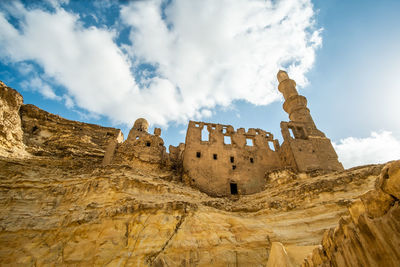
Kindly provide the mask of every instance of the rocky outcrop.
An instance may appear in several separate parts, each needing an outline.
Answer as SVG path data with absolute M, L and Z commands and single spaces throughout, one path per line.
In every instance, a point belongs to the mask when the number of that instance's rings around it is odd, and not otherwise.
M 269 188 L 257 194 L 236 198 L 214 198 L 174 181 L 174 171 L 153 170 L 111 165 L 103 167 L 65 158 L 32 157 L 28 160 L 7 158 L 0 159 L 0 204 L 3 208 L 0 213 L 0 265 L 11 264 L 22 266 L 65 265 L 76 265 L 177 266 L 266 266 L 273 242 L 281 242 L 294 262 L 299 262 L 298 258 L 307 256 L 296 252 L 319 244 L 325 230 L 335 226 L 341 217 L 347 214 L 347 203 L 355 200 L 366 191 L 372 189 L 382 166 L 371 166 L 327 176 L 316 176 L 275 173 Z
M 102 127 L 97 125 L 68 120 L 40 109 L 33 105 L 23 105 L 20 110 L 21 115 L 23 135 L 23 140 L 26 145 L 26 150 L 33 155 L 38 156 L 65 157 L 86 159 L 99 163 L 102 161 L 106 149 L 111 140 L 117 139 L 121 134 L 120 130 L 114 128 Z
M 2 82 L 0 80 L 0 155 L 6 156 L 4 155 L 14 154 L 15 157 L 17 154 L 22 155 L 24 154 L 23 133 L 21 127 L 21 120 L 19 114 L 20 107 L 23 103 L 23 99 L 21 95 L 15 90 L 7 86 Z
M 400 205 L 399 201 L 400 189 L 399 185 L 400 179 L 400 160 L 386 165 L 377 181 L 376 188 L 364 194 L 349 207 L 349 216 L 342 217 L 339 222 L 337 227 L 325 231 L 321 246 L 314 250 L 313 254 L 306 259 L 302 266 L 399 266 L 400 260 Z

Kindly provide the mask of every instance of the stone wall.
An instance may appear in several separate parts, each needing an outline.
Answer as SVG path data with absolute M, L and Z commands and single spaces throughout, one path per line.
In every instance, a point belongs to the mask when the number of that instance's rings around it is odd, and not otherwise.
M 272 169 L 276 169 L 281 167 L 278 151 L 279 147 L 278 141 L 274 139 L 272 134 L 260 129 L 249 129 L 246 133 L 243 128 L 234 131 L 233 126 L 217 124 L 190 121 L 188 126 L 183 157 L 184 178 L 187 183 L 198 188 L 202 191 L 212 195 L 225 196 L 235 194 L 251 194 L 263 190 L 265 183 L 265 172 Z M 202 137 L 202 130 L 208 130 L 208 136 Z M 202 138 L 208 139 L 202 142 Z
M 280 156 L 283 162 L 294 169 L 301 172 L 306 172 L 315 170 L 334 171 L 344 170 L 342 164 L 338 161 L 338 157 L 329 139 L 321 132 L 317 131 L 317 135 L 315 135 L 315 131 L 309 130 L 304 123 L 286 122 L 282 122 L 281 125 L 282 135 L 284 139 L 280 152 Z M 290 135 L 289 131 L 290 131 L 294 134 Z
M 163 139 L 160 137 L 161 133 L 161 129 L 155 127 L 154 134 L 148 134 L 148 123 L 145 119 L 141 118 L 137 119 L 129 134 L 127 139 L 122 143 L 116 144 L 114 150 L 107 151 L 103 164 L 123 164 L 138 167 L 138 165 L 143 165 L 143 163 L 152 165 L 156 168 L 159 168 L 165 165 L 168 160 L 168 155 L 165 148 Z M 110 145 L 111 146 L 117 142 L 113 141 Z

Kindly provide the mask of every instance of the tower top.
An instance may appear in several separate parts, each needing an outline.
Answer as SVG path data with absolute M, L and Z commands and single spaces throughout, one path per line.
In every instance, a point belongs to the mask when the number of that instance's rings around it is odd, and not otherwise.
M 134 124 L 133 128 L 138 131 L 147 132 L 148 130 L 149 124 L 146 119 L 142 118 L 140 118 L 136 120 Z
M 279 71 L 277 74 L 277 78 L 279 82 L 280 83 L 285 80 L 289 79 L 289 77 L 286 71 L 280 70 Z

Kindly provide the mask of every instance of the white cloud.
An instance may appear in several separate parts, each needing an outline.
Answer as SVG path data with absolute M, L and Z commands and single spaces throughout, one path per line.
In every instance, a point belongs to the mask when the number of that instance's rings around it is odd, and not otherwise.
M 20 30 L 9 23 L 5 14 L 0 13 L 0 55 L 16 62 L 32 60 L 42 67 L 46 75 L 66 88 L 70 101 L 63 97 L 67 106 L 77 105 L 92 114 L 106 115 L 116 123 L 131 123 L 138 117 L 145 117 L 152 123 L 166 126 L 171 121 L 186 122 L 189 118 L 198 119 L 209 116 L 216 105 L 227 106 L 234 100 L 242 99 L 254 104 L 267 104 L 280 98 L 277 88 L 276 74 L 279 69 L 286 68 L 299 85 L 306 85 L 305 74 L 313 65 L 316 48 L 321 44 L 320 31 L 313 28 L 313 11 L 310 0 L 284 0 L 278 1 L 244 0 L 231 1 L 197 0 L 192 1 L 180 0 L 172 1 L 162 13 L 162 1 L 134 1 L 121 8 L 121 20 L 126 27 L 131 27 L 130 38 L 132 45 L 125 45 L 121 48 L 115 41 L 118 34 L 115 30 L 93 27 L 85 28 L 77 15 L 66 11 L 54 0 L 56 10 L 52 13 L 38 9 L 26 9 L 22 4 L 14 4 L 11 9 L 19 19 Z M 142 64 L 151 64 L 154 68 L 150 74 L 136 81 L 132 72 L 140 70 Z M 48 98 L 52 94 L 46 90 Z
M 61 100 L 61 97 L 57 96 L 53 89 L 45 82 L 40 78 L 38 76 L 34 76 L 36 77 L 29 79 L 29 81 L 25 81 L 21 83 L 22 87 L 28 90 L 35 91 L 39 92 L 44 98 L 54 100 Z
M 339 159 L 343 164 L 345 168 L 348 168 L 367 164 L 384 163 L 388 161 L 400 159 L 400 140 L 394 136 L 390 131 L 383 131 L 381 132 L 372 132 L 370 136 L 365 138 L 358 138 L 350 137 L 343 139 L 338 143 L 333 143 L 335 149 L 339 157 Z

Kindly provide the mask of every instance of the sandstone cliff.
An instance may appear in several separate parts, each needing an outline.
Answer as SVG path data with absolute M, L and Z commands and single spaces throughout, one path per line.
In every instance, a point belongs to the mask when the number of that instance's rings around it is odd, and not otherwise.
M 24 146 L 22 140 L 23 133 L 21 127 L 21 120 L 19 115 L 19 111 L 24 99 L 22 97 L 16 90 L 6 86 L 3 82 L 0 81 L 0 155 L 7 155 L 11 153 L 24 153 Z
M 172 169 L 150 167 L 144 162 L 133 165 L 100 165 L 108 142 L 118 137 L 119 130 L 70 121 L 48 113 L 30 105 L 23 105 L 19 94 L 8 89 L 1 92 L 1 102 L 9 104 L 0 106 L 2 114 L 8 113 L 17 123 L 2 122 L 0 147 L 4 153 L 0 157 L 0 265 L 23 266 L 206 266 L 335 266 L 395 266 L 399 261 L 399 190 L 400 162 L 395 162 L 387 166 L 371 165 L 328 174 L 308 173 L 293 173 L 288 170 L 275 171 L 266 175 L 266 188 L 257 194 L 227 198 L 211 197 L 181 183 L 177 172 Z M 27 154 L 21 158 L 17 148 Z

